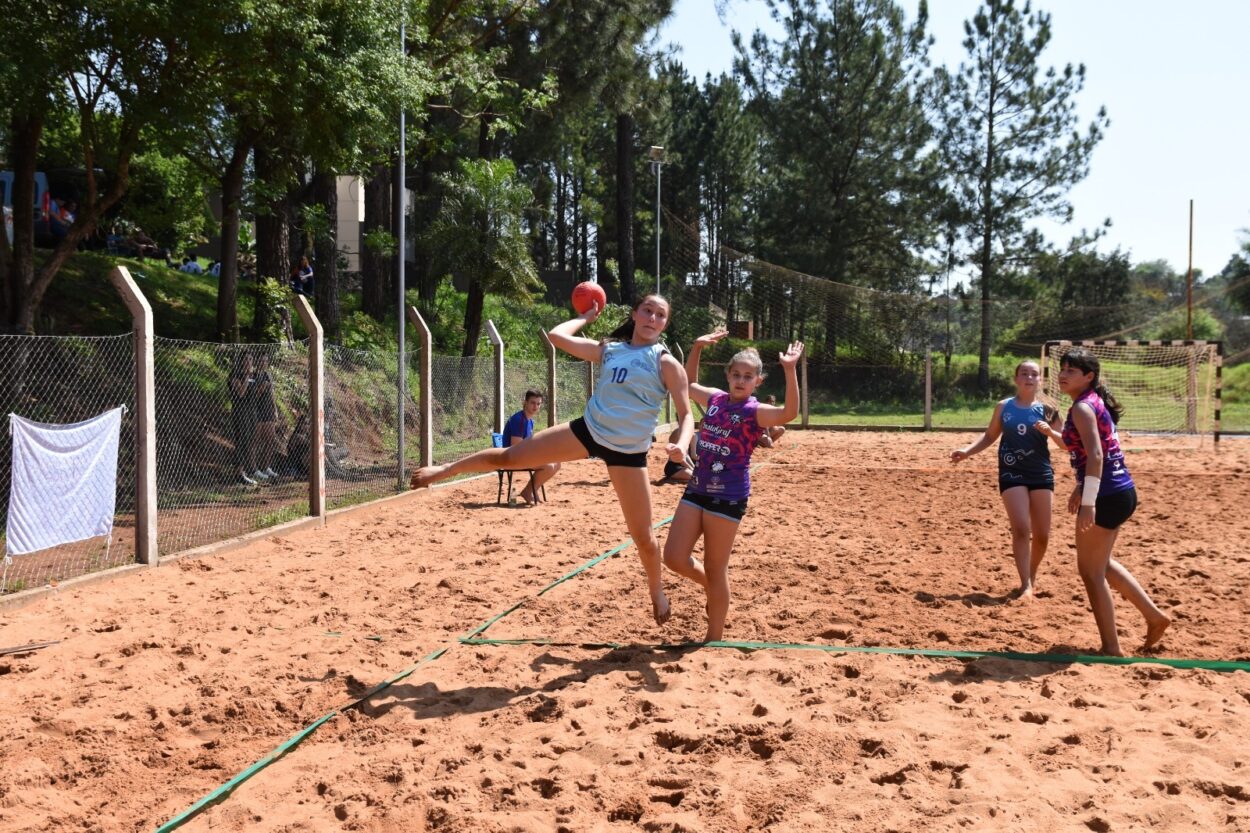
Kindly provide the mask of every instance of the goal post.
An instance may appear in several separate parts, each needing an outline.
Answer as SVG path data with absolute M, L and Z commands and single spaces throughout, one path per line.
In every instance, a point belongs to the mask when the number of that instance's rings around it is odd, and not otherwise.
M 1101 380 L 1125 408 L 1121 428 L 1147 433 L 1203 436 L 1211 434 L 1215 443 L 1219 443 L 1222 384 L 1222 343 L 1218 341 L 1192 340 L 1132 340 L 1126 341 L 1055 340 L 1044 343 L 1042 353 L 1043 390 L 1058 402 L 1061 396 L 1057 381 L 1060 359 L 1073 347 L 1087 348 L 1100 360 Z

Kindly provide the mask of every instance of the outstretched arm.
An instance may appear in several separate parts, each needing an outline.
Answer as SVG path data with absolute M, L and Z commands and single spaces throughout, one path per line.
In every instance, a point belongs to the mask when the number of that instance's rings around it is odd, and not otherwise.
M 602 362 L 603 345 L 598 341 L 575 335 L 582 327 L 596 320 L 602 311 L 596 302 L 590 309 L 577 317 L 559 324 L 548 333 L 548 337 L 554 346 L 575 357 L 589 362 Z
M 786 384 L 785 402 L 783 406 L 760 405 L 757 409 L 756 416 L 758 424 L 762 427 L 767 428 L 782 425 L 791 421 L 799 415 L 800 397 L 797 375 L 797 366 L 804 348 L 802 341 L 790 344 L 786 352 L 779 355 L 779 360 L 784 372 Z
M 685 372 L 688 379 L 689 396 L 703 407 L 707 406 L 710 397 L 719 391 L 715 388 L 698 384 L 701 349 L 705 346 L 717 343 L 728 335 L 728 331 L 723 329 L 700 337 L 694 342 L 686 359 Z
M 953 451 L 950 456 L 952 462 L 959 462 L 983 450 L 994 443 L 1001 435 L 1001 414 L 1004 402 L 998 402 L 986 430 L 980 438 L 970 446 Z

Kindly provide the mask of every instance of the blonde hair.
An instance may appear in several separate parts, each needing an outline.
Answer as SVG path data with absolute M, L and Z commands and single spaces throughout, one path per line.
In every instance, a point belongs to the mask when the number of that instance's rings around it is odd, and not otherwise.
M 726 366 L 726 373 L 734 365 L 739 363 L 744 364 L 752 368 L 760 378 L 764 378 L 763 367 L 763 363 L 759 353 L 755 348 L 746 348 L 735 354 Z

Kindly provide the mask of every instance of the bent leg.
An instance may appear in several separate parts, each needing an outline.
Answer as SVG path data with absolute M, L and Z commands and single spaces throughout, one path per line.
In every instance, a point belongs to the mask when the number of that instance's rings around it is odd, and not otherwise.
M 1171 623 L 1171 619 L 1156 606 L 1149 595 L 1131 573 L 1118 561 L 1111 559 L 1108 566 L 1107 577 L 1108 584 L 1131 603 L 1145 618 L 1147 625 L 1147 633 L 1143 647 L 1150 648 L 1158 642 Z
M 608 466 L 608 472 L 622 509 L 628 530 L 637 547 L 646 575 L 655 621 L 662 625 L 667 621 L 671 614 L 669 601 L 663 591 L 661 555 L 652 525 L 652 511 L 650 487 L 647 477 L 647 469 L 621 466 Z
M 699 507 L 683 502 L 677 505 L 663 550 L 663 563 L 678 574 L 695 582 L 702 587 L 707 588 L 707 578 L 702 564 L 692 556 L 693 550 L 703 532 L 703 512 Z

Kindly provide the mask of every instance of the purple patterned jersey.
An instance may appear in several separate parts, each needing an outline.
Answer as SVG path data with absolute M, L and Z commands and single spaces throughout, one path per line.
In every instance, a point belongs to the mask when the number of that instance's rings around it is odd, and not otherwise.
M 745 500 L 750 494 L 750 463 L 752 454 L 763 432 L 757 420 L 758 401 L 753 397 L 741 402 L 732 402 L 726 392 L 717 392 L 710 397 L 697 442 L 698 460 L 694 475 L 687 488 L 689 492 L 732 500 Z
M 1125 464 L 1124 455 L 1119 443 L 1116 426 L 1103 400 L 1094 390 L 1090 389 L 1075 400 L 1067 415 L 1062 432 L 1064 443 L 1070 453 L 1071 465 L 1075 470 L 1078 483 L 1083 485 L 1088 457 L 1079 432 L 1074 423 L 1072 412 L 1078 403 L 1086 403 L 1094 412 L 1100 442 L 1103 452 L 1103 468 L 1098 496 L 1123 492 L 1134 487 L 1134 483 Z

